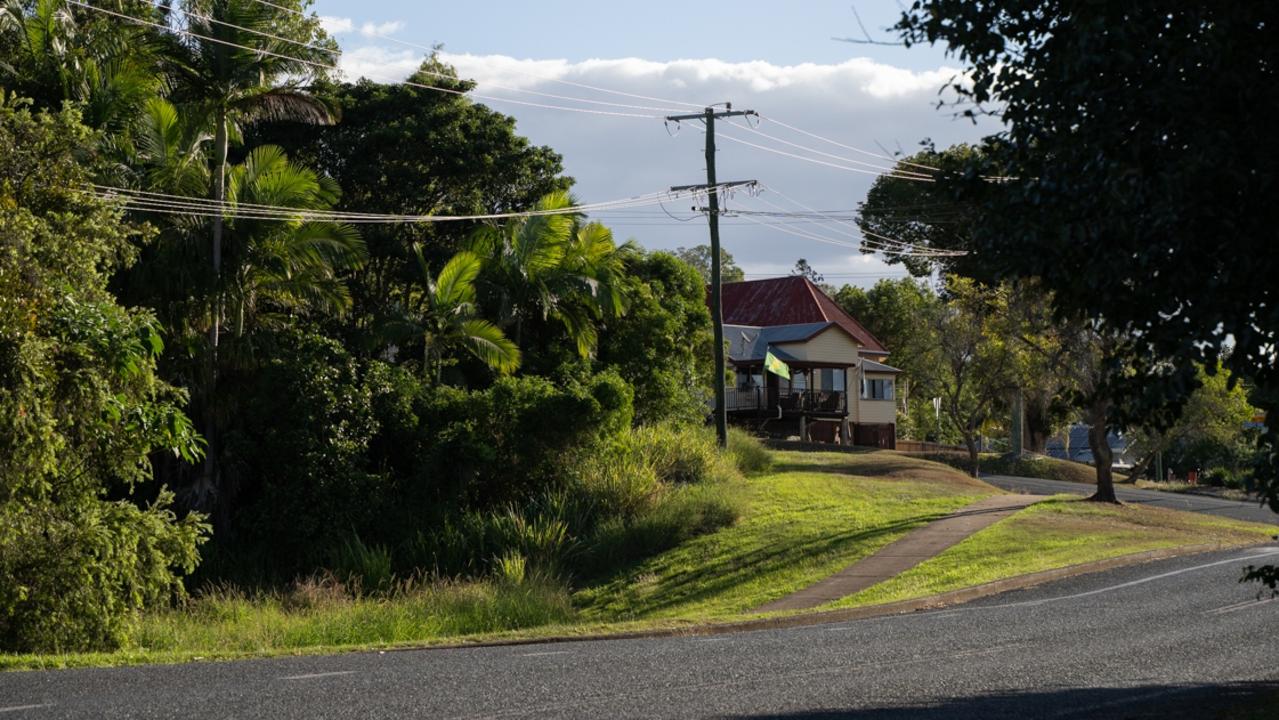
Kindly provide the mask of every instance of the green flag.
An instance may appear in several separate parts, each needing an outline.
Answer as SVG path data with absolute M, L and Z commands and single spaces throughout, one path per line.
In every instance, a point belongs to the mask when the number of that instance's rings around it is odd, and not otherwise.
M 789 380 L 791 376 L 789 368 L 787 364 L 773 354 L 770 349 L 766 354 L 764 363 L 766 370 Z

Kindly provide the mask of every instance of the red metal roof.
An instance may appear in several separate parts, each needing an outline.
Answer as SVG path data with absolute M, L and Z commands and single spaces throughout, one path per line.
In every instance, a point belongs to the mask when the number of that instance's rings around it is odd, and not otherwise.
M 845 330 L 862 346 L 861 351 L 868 354 L 887 355 L 888 351 L 870 332 L 809 280 L 801 275 L 731 283 L 722 285 L 723 322 L 727 324 L 759 326 L 789 325 L 818 322 L 833 322 Z

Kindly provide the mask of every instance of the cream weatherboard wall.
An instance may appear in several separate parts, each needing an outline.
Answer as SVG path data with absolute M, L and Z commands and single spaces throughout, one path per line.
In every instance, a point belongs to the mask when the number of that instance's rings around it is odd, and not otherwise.
M 787 343 L 779 343 L 780 348 L 797 361 L 825 363 L 841 363 L 851 365 L 857 363 L 859 346 L 850 336 L 836 326 L 832 326 L 805 342 Z
M 863 424 L 891 424 L 896 422 L 896 399 L 874 400 L 864 398 L 859 395 L 857 402 L 857 411 L 853 421 Z M 878 379 L 895 380 L 895 375 L 884 373 L 868 373 L 864 374 L 867 380 Z

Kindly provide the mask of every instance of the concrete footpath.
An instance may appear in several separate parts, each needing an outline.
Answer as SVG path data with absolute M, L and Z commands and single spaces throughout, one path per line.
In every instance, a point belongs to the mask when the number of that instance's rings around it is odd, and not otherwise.
M 996 495 L 979 500 L 947 516 L 915 530 L 871 555 L 820 582 L 757 608 L 752 612 L 769 612 L 811 609 L 858 592 L 902 573 L 1000 520 L 1043 498 L 1030 495 Z

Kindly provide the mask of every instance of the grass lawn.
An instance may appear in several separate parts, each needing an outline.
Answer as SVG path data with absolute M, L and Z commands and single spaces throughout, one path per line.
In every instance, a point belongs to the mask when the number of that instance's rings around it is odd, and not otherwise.
M 771 473 L 718 486 L 744 508 L 736 524 L 693 539 L 576 592 L 558 583 L 533 580 L 518 584 L 489 581 L 407 584 L 389 596 L 356 598 L 325 584 L 304 585 L 290 592 L 248 597 L 228 591 L 211 592 L 184 607 L 145 614 L 131 644 L 114 654 L 0 655 L 0 669 L 135 664 L 413 646 L 476 641 L 529 639 L 685 627 L 706 621 L 739 619 L 753 608 L 813 583 L 868 555 L 911 530 L 997 490 L 946 465 L 891 451 L 856 453 L 777 452 Z M 1027 573 L 1158 548 L 1211 544 L 1241 545 L 1265 542 L 1276 528 L 1155 508 L 1097 505 L 1062 496 L 1031 507 L 984 530 L 904 574 L 839 602 L 837 606 L 869 605 L 933 594 Z
M 1137 505 L 1114 506 L 1088 502 L 1075 496 L 1061 495 L 1029 507 L 963 541 L 901 575 L 831 604 L 827 607 L 855 607 L 918 598 L 1005 578 L 1151 550 L 1194 545 L 1239 546 L 1267 542 L 1279 528 L 1212 516 Z
M 578 592 L 574 598 L 585 618 L 615 620 L 680 617 L 709 618 L 739 614 L 819 580 L 868 555 L 913 529 L 998 490 L 943 465 L 892 453 L 821 453 L 779 452 L 774 473 L 753 479 L 744 489 L 747 509 L 734 526 L 694 539 L 613 578 L 610 582 Z

